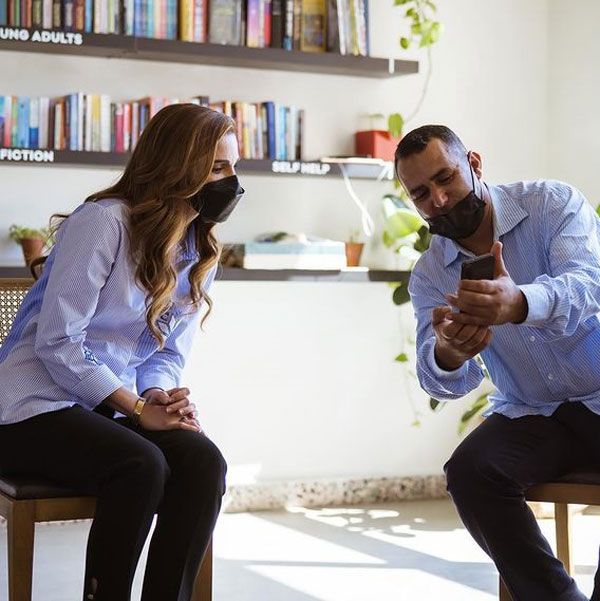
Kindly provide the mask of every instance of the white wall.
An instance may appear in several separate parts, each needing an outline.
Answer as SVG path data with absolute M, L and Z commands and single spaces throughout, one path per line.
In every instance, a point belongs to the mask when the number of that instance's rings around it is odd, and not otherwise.
M 550 99 L 548 119 L 548 138 L 550 154 L 550 171 L 553 177 L 570 182 L 581 189 L 593 205 L 600 205 L 600 182 L 598 178 L 598 168 L 600 164 L 600 113 L 597 100 L 600 96 L 600 78 L 597 71 L 600 60 L 600 41 L 595 27 L 600 20 L 600 4 L 595 0 L 578 0 L 568 3 L 550 0 L 550 61 L 551 67 L 548 93 Z
M 349 475 L 402 475 L 437 472 L 456 441 L 456 419 L 460 404 L 439 415 L 429 415 L 424 395 L 403 381 L 403 370 L 392 361 L 402 345 L 397 313 L 385 284 L 220 283 L 214 285 L 215 313 L 194 351 L 189 377 L 201 405 L 206 428 L 221 445 L 233 466 L 254 466 L 260 479 Z M 447 30 L 434 55 L 435 63 L 430 92 L 421 115 L 409 127 L 430 121 L 449 124 L 463 137 L 467 146 L 482 151 L 490 181 L 547 176 L 547 86 L 548 68 L 547 0 L 478 0 L 439 0 L 440 16 Z M 272 99 L 306 108 L 306 158 L 352 151 L 352 131 L 364 126 L 367 112 L 409 112 L 418 96 L 424 74 L 385 81 L 356 78 L 143 62 L 0 52 L 0 94 L 64 94 L 72 91 L 105 92 L 123 100 L 150 94 L 182 97 L 202 93 L 216 99 L 232 97 L 250 101 Z M 340 181 L 246 176 L 243 183 L 247 190 L 246 200 L 222 230 L 222 240 L 243 240 L 266 230 L 285 229 L 344 239 L 360 220 Z M 90 192 L 109 183 L 118 173 L 104 170 L 2 166 L 0 170 L 0 265 L 19 264 L 19 250 L 5 239 L 10 222 L 42 225 L 53 211 L 71 210 Z M 401 55 L 397 47 L 402 12 L 392 7 L 392 0 L 371 0 L 373 55 Z M 376 217 L 385 185 L 360 181 L 356 187 Z M 374 239 L 364 259 L 371 265 L 390 265 L 390 259 Z M 415 428 L 406 395 L 411 393 L 424 415 L 422 428 Z M 405 309 L 404 328 L 412 328 Z

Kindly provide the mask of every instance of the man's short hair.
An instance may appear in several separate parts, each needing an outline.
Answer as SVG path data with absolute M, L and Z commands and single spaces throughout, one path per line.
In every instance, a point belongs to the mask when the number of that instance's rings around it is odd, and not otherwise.
M 425 125 L 411 131 L 400 140 L 395 152 L 395 165 L 399 160 L 424 151 L 427 146 L 432 139 L 437 139 L 443 142 L 446 147 L 451 151 L 459 155 L 468 153 L 465 146 L 458 136 L 449 128 L 443 125 Z

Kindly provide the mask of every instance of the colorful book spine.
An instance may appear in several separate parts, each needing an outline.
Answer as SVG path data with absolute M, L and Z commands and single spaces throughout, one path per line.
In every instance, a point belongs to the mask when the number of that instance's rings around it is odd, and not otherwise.
M 43 0 L 32 0 L 32 27 L 37 28 L 41 28 L 43 25 Z M 0 5 L 2 4 L 2 0 L 0 0 Z M 1 21 L 1 15 L 0 16 L 0 23 Z M 1 13 L 1 7 L 0 12 Z
M 324 52 L 326 49 L 326 30 L 327 8 L 326 0 L 302 0 L 302 15 L 300 49 L 306 52 Z
M 29 129 L 29 139 L 28 148 L 39 148 L 39 109 L 39 98 L 31 98 L 29 104 L 29 121 L 28 125 Z
M 260 31 L 261 27 L 260 18 L 260 8 L 261 0 L 247 0 L 247 19 L 246 42 L 246 46 L 256 48 L 260 47 Z
M 285 0 L 272 0 L 271 9 L 271 37 L 270 46 L 274 48 L 283 48 L 284 17 L 285 13 L 284 7 L 285 3 Z
M 4 134 L 2 139 L 0 139 L 0 143 L 5 147 L 10 147 L 12 144 L 12 112 L 13 96 L 4 96 Z
M 17 106 L 18 104 L 17 113 L 17 135 L 16 146 L 22 148 L 29 148 L 29 126 L 30 104 L 28 97 L 18 97 Z
M 43 0 L 43 20 L 42 25 L 44 29 L 49 29 L 52 27 L 52 23 L 53 1 L 51 0 Z
M 5 97 L 0 95 L 0 146 L 2 146 L 4 141 L 5 133 Z

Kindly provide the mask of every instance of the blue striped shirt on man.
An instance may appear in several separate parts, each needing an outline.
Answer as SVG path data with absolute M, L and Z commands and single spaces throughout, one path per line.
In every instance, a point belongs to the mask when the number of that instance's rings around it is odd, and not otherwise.
M 176 257 L 177 283 L 172 306 L 160 316 L 157 324 L 167 341 L 161 350 L 146 323 L 146 293 L 135 283 L 135 269 L 130 257 L 127 204 L 115 198 L 81 204 L 60 227 L 55 244 L 44 266 L 43 274 L 25 297 L 9 334 L 0 349 L 0 424 L 15 423 L 42 413 L 78 405 L 91 410 L 121 386 L 140 393 L 151 387 L 169 389 L 181 385 L 181 375 L 194 335 L 198 329 L 201 310 L 192 310 L 189 301 L 189 272 L 198 259 L 191 227 Z M 206 278 L 203 288 L 207 289 L 214 277 L 214 268 Z
M 599 221 L 590 205 L 579 191 L 568 185 L 557 181 L 534 181 L 489 187 L 494 213 L 494 239 L 503 242 L 503 256 L 507 270 L 526 297 L 530 311 L 524 323 L 494 326 L 491 344 L 480 354 L 497 390 L 491 397 L 492 411 L 512 418 L 536 414 L 550 416 L 562 402 L 580 401 L 595 413 L 600 414 L 600 258 Z M 443 295 L 457 291 L 462 260 L 474 256 L 453 241 L 439 236 L 433 236 L 430 248 L 417 262 L 410 280 L 409 289 L 417 320 L 417 370 L 421 387 L 439 401 L 460 398 L 477 387 L 483 379 L 482 369 L 473 358 L 454 371 L 441 370 L 434 359 L 435 338 L 431 324 L 433 307 L 448 305 Z

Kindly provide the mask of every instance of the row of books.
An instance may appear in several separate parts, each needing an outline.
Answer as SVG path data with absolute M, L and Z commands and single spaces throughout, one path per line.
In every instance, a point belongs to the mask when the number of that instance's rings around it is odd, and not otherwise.
M 303 111 L 295 107 L 289 107 L 273 102 L 253 103 L 229 101 L 210 102 L 206 95 L 184 100 L 168 98 L 148 97 L 129 102 L 113 102 L 108 95 L 76 93 L 56 98 L 13 96 L 0 96 L 0 146 L 11 148 L 114 152 L 128 152 L 133 149 L 143 129 L 151 117 L 166 105 L 182 102 L 192 102 L 227 114 L 235 120 L 241 158 L 247 159 L 300 160 L 302 156 Z
M 368 56 L 370 51 L 368 0 L 247 0 L 243 2 L 239 0 L 211 0 L 209 11 L 209 42 L 260 48 L 271 47 L 314 52 L 332 52 Z
M 119 34 L 161 39 L 179 39 L 184 41 L 247 46 L 258 48 L 270 47 L 315 52 L 336 52 L 342 54 L 369 55 L 369 27 L 368 0 L 0 0 L 0 26 L 49 29 L 106 34 Z

